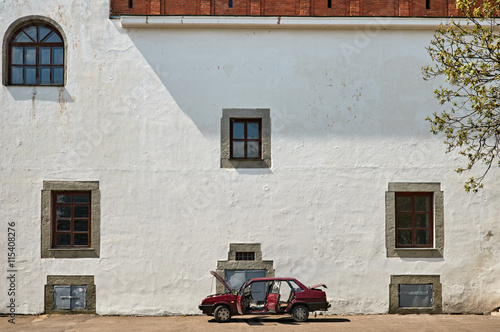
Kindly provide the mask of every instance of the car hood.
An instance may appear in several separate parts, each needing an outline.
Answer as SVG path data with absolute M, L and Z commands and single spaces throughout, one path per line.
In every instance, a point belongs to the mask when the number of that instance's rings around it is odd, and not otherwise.
M 223 278 L 214 271 L 210 271 L 211 274 L 227 288 L 231 293 L 233 292 L 233 288 L 228 284 L 227 283 Z

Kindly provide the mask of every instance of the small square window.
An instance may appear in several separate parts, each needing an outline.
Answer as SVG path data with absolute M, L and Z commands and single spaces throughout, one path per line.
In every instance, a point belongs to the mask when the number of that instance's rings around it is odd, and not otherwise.
M 224 109 L 221 121 L 221 168 L 269 168 L 271 165 L 271 132 L 270 109 Z
M 253 252 L 236 252 L 236 260 L 239 261 L 254 261 L 255 259 L 255 253 Z
M 231 158 L 236 159 L 261 159 L 261 119 L 235 119 L 231 118 Z

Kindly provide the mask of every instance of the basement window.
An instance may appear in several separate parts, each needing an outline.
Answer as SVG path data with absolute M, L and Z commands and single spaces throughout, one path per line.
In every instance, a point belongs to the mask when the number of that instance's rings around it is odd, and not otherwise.
M 69 286 L 65 285 L 54 285 L 54 310 L 86 310 L 86 286 L 82 285 Z
M 394 314 L 435 314 L 442 313 L 442 286 L 439 275 L 391 275 L 391 283 L 389 289 L 389 313 Z
M 399 284 L 399 308 L 433 308 L 433 284 Z
M 45 287 L 45 313 L 50 314 L 62 313 L 87 314 L 93 314 L 96 310 L 96 287 L 94 283 L 94 276 L 88 275 L 48 275 Z
M 233 8 L 233 0 L 229 0 L 228 2 L 228 6 L 229 8 Z

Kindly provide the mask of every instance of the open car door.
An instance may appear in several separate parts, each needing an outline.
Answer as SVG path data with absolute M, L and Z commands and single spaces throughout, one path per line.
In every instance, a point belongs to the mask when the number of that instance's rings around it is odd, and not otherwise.
M 279 293 L 280 283 L 279 281 L 275 281 L 269 286 L 269 290 L 267 295 L 266 304 L 266 310 L 272 313 L 276 313 L 279 305 L 279 301 L 280 295 Z
M 238 313 L 242 315 L 244 314 L 244 302 L 243 304 L 244 298 L 245 290 L 247 287 L 247 283 L 245 283 L 240 289 L 240 291 L 238 291 L 236 304 Z

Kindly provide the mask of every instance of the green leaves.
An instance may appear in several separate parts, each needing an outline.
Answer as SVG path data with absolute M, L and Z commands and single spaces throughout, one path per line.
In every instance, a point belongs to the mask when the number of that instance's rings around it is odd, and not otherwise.
M 495 18 L 500 15 L 500 0 L 481 2 L 474 0 L 457 0 L 457 7 L 466 14 L 467 22 L 464 26 L 459 22 L 453 21 L 447 26 L 440 25 L 427 49 L 434 65 L 422 67 L 423 79 L 428 80 L 438 76 L 446 78 L 447 86 L 441 86 L 433 92 L 440 105 L 447 105 L 448 109 L 425 119 L 431 123 L 430 131 L 434 134 L 444 133 L 448 152 L 456 150 L 461 155 L 467 158 L 467 166 L 456 169 L 458 173 L 469 171 L 478 163 L 486 166 L 480 176 L 470 178 L 464 185 L 466 191 L 476 192 L 483 187 L 483 181 L 493 162 L 499 156 L 500 132 L 500 28 Z

